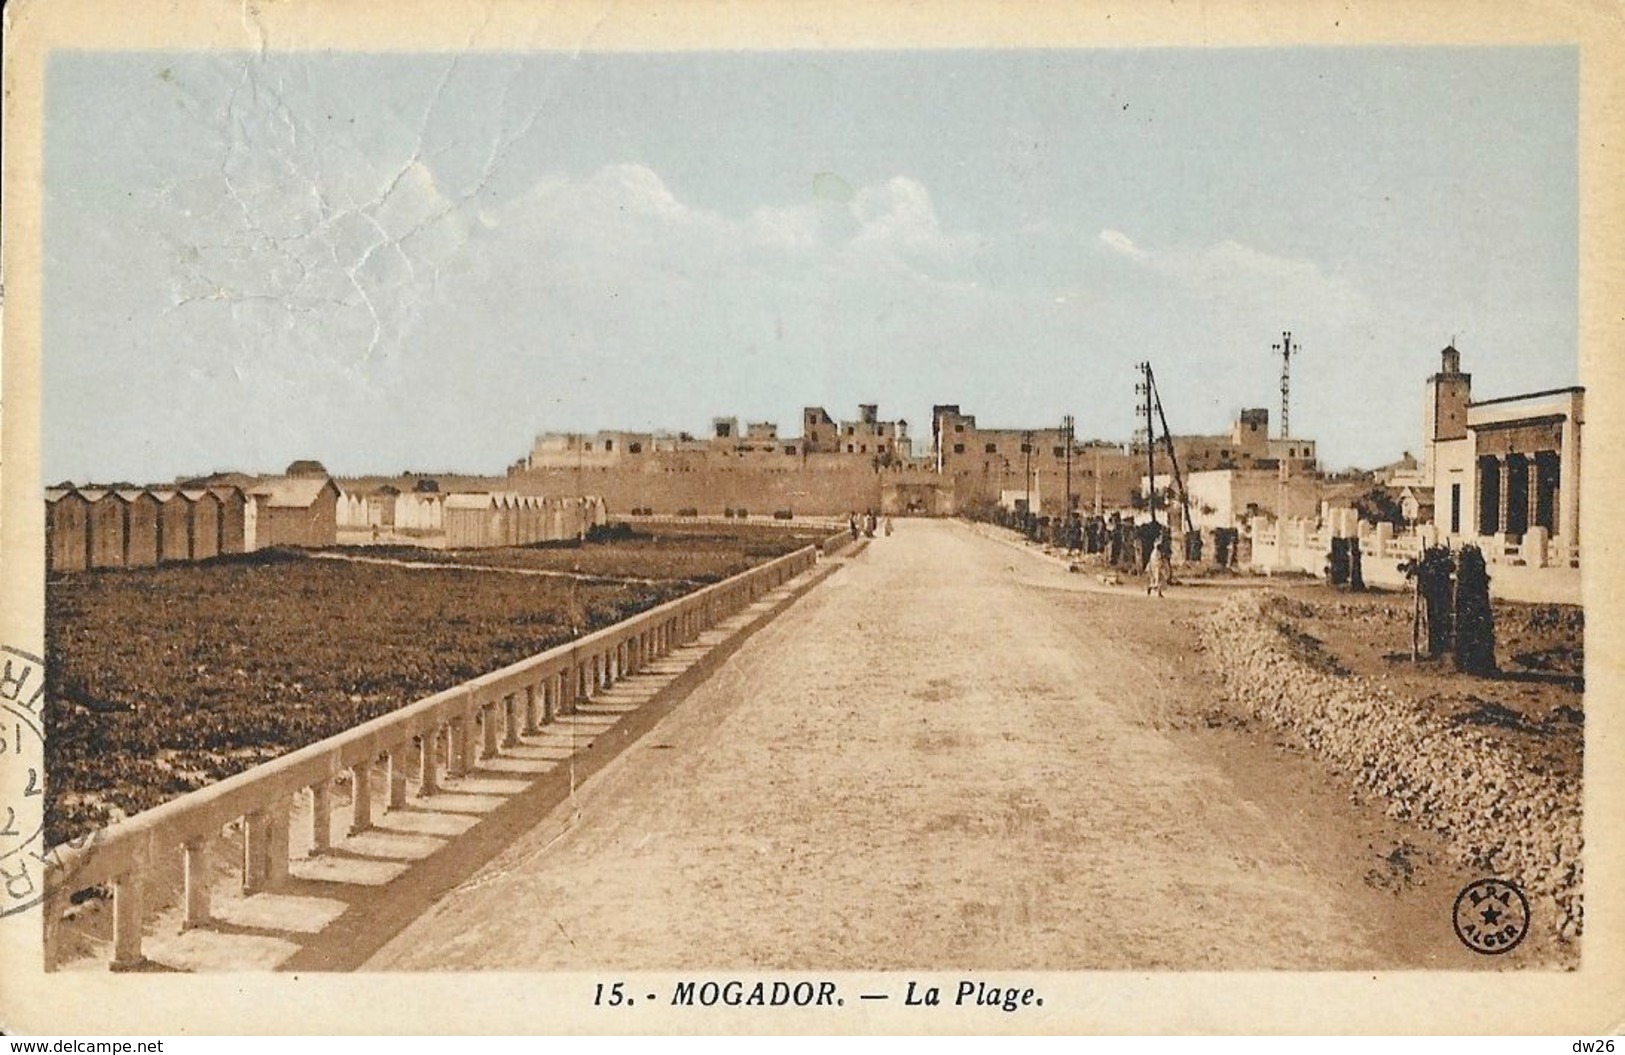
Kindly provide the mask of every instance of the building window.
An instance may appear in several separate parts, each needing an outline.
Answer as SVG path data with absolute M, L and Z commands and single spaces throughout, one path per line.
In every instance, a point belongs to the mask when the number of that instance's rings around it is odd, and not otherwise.
M 848 425 L 846 428 L 846 435 L 850 436 L 854 435 L 854 426 Z
M 604 443 L 604 448 L 605 452 L 610 452 L 613 450 L 614 440 L 606 440 Z
M 1023 443 L 1020 447 L 1021 453 L 1031 453 L 1033 449 L 1031 443 Z
M 1053 457 L 1060 458 L 1064 457 L 1065 449 L 1063 446 L 1057 446 L 1053 448 Z
M 584 447 L 585 451 L 590 452 L 594 450 L 593 445 L 591 442 L 587 442 Z
M 862 444 L 864 445 L 860 445 L 860 453 L 867 453 L 867 444 Z
M 642 447 L 640 442 L 633 442 L 629 444 L 628 453 L 633 454 L 640 454 L 642 451 Z
M 955 433 L 963 433 L 964 429 L 963 425 L 956 423 L 954 429 Z
M 958 443 L 953 446 L 953 453 L 957 454 L 961 454 L 965 453 L 965 445 L 962 443 Z
M 796 455 L 796 447 L 793 445 L 788 445 L 784 447 L 784 453 L 787 455 Z
M 847 446 L 847 453 L 854 453 L 854 445 L 850 443 Z
M 1451 487 L 1450 531 L 1452 535 L 1460 535 L 1461 525 L 1461 506 L 1462 484 L 1454 483 Z
M 997 453 L 997 447 L 996 443 L 986 443 L 984 449 L 985 453 L 989 454 L 993 454 Z

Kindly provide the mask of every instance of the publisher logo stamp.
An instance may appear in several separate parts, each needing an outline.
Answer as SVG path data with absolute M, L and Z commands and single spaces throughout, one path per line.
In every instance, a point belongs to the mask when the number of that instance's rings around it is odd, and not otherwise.
M 1517 946 L 1528 933 L 1530 922 L 1530 910 L 1527 898 L 1515 884 L 1499 879 L 1480 879 L 1464 887 L 1455 901 L 1453 921 L 1455 932 L 1464 945 L 1476 952 L 1489 955 L 1504 954 Z

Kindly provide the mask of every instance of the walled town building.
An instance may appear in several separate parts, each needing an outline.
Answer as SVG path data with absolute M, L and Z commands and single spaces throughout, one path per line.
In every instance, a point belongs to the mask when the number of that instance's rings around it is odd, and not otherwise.
M 1424 393 L 1422 458 L 1415 472 L 1395 472 L 1388 480 L 1390 488 L 1431 490 L 1433 527 L 1438 538 L 1454 543 L 1476 542 L 1499 558 L 1509 546 L 1517 549 L 1520 562 L 1540 566 L 1578 566 L 1580 539 L 1579 475 L 1584 421 L 1584 389 L 1577 386 L 1476 401 L 1472 400 L 1471 375 L 1462 371 L 1460 352 L 1449 345 L 1440 354 L 1440 370 L 1427 380 Z
M 713 418 L 710 436 L 702 440 L 685 433 L 611 431 L 543 434 L 510 473 L 508 486 L 523 493 L 602 495 L 613 509 L 673 514 L 689 510 L 712 515 L 733 511 L 837 516 L 871 509 L 890 514 L 948 515 L 1001 502 L 1029 507 L 1039 515 L 1059 515 L 1070 497 L 1071 509 L 1090 512 L 1124 508 L 1136 501 L 1147 464 L 1144 449 L 1096 440 L 1080 441 L 1059 426 L 1034 429 L 982 427 L 955 403 L 933 407 L 929 452 L 916 458 L 907 421 L 882 419 L 879 404 L 860 404 L 855 419 L 837 421 L 821 406 L 803 408 L 800 437 L 784 437 L 772 422 L 739 423 L 736 417 Z M 1221 469 L 1273 471 L 1282 463 L 1301 476 L 1317 472 L 1314 440 L 1269 438 L 1267 410 L 1246 410 L 1228 435 L 1174 437 L 1182 472 Z M 1159 465 L 1166 467 L 1166 455 L 1158 446 Z
M 1320 474 L 1283 475 L 1278 469 L 1209 469 L 1188 473 L 1183 479 L 1193 525 L 1202 530 L 1243 527 L 1255 519 L 1310 518 L 1317 516 L 1328 495 L 1339 487 L 1328 484 Z M 1158 492 L 1169 497 L 1168 505 L 1180 522 L 1183 518 L 1183 507 L 1177 496 L 1172 475 L 1160 472 L 1154 481 Z
M 598 496 L 615 511 L 645 509 L 666 515 L 691 510 L 712 516 L 734 509 L 763 516 L 782 511 L 806 515 L 836 515 L 884 508 L 883 492 L 892 493 L 891 503 L 902 512 L 901 488 L 911 488 L 909 501 L 947 512 L 954 504 L 926 496 L 942 482 L 913 471 L 907 421 L 882 420 L 876 404 L 865 404 L 853 420 L 837 422 L 821 407 L 807 407 L 803 417 L 803 437 L 784 437 L 773 422 L 741 422 L 735 417 L 714 418 L 709 436 L 700 439 L 688 433 L 612 431 L 589 433 L 549 433 L 538 436 L 528 455 L 510 470 L 506 487 L 522 494 L 550 496 Z

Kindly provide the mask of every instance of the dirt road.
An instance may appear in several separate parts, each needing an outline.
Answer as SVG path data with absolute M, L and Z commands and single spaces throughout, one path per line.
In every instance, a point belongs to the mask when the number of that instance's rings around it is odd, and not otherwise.
M 1431 865 L 1419 835 L 1394 868 L 1383 867 L 1397 829 L 1378 814 L 1351 803 L 1313 763 L 1198 719 L 1211 684 L 1181 622 L 1212 596 L 1206 588 L 1177 587 L 1162 601 L 1100 583 L 949 521 L 899 521 L 895 537 L 883 538 L 753 638 L 671 714 L 505 852 L 379 952 L 369 969 L 809 968 L 1134 969 L 1474 967 L 1448 923 L 1457 877 Z

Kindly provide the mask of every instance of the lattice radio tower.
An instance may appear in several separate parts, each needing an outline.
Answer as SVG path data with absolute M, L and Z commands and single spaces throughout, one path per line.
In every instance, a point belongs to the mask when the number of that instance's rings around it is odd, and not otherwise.
M 1290 363 L 1292 355 L 1299 350 L 1293 343 L 1291 331 L 1283 331 L 1281 342 L 1272 346 L 1273 351 L 1280 354 L 1282 361 L 1280 384 L 1281 406 L 1280 429 L 1280 439 L 1288 438 L 1290 434 L 1289 417 Z

